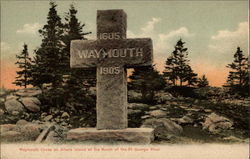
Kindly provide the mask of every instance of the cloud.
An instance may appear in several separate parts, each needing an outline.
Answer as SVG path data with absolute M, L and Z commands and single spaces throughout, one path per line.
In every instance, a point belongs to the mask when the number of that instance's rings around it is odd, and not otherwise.
M 172 46 L 173 48 L 173 43 L 172 43 L 174 38 L 189 37 L 191 37 L 195 34 L 190 33 L 188 29 L 185 27 L 180 27 L 179 29 L 173 30 L 167 33 L 159 34 L 158 37 L 157 43 L 155 45 L 157 51 L 155 52 L 163 52 L 171 48 Z M 176 42 L 175 40 L 174 42 Z
M 170 32 L 159 33 L 155 30 L 155 26 L 161 22 L 161 18 L 157 18 L 153 17 L 152 19 L 147 22 L 146 23 L 145 25 L 140 28 L 140 32 L 139 33 L 135 33 L 130 30 L 127 31 L 127 34 L 128 38 L 139 38 L 148 37 L 152 38 L 154 45 L 154 54 L 158 55 L 161 54 L 161 55 L 167 53 L 165 52 L 170 50 L 168 49 L 171 49 L 176 41 L 176 38 L 185 37 L 190 37 L 194 35 L 195 34 L 190 33 L 187 27 L 181 27 L 177 29 L 169 31 Z
M 141 28 L 142 34 L 142 35 L 146 35 L 150 34 L 154 32 L 155 24 L 159 23 L 161 20 L 161 18 L 152 18 L 152 20 L 148 21 L 146 25 L 147 26 L 145 26 Z
M 135 33 L 129 30 L 127 32 L 127 36 L 130 38 L 138 38 L 149 37 L 153 38 L 153 37 L 158 34 L 155 34 L 155 25 L 161 21 L 161 18 L 157 18 L 153 17 L 150 21 L 148 21 L 145 25 L 140 28 L 140 33 L 135 34 Z
M 30 34 L 35 35 L 41 27 L 42 26 L 38 23 L 35 23 L 31 24 L 25 24 L 24 23 L 23 28 L 17 30 L 16 33 L 21 34 Z
M 208 46 L 211 52 L 212 51 L 217 53 L 218 52 L 223 54 L 227 54 L 230 53 L 230 54 L 236 50 L 236 47 L 240 46 L 243 50 L 244 52 L 248 51 L 248 42 L 249 26 L 248 22 L 240 22 L 237 29 L 232 31 L 228 30 L 229 29 L 220 30 L 214 35 L 211 36 L 211 42 Z

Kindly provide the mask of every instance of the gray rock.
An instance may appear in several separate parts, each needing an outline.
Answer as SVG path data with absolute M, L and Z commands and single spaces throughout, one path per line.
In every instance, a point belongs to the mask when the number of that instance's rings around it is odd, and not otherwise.
M 22 97 L 24 98 L 20 98 L 20 100 L 27 109 L 33 112 L 39 112 L 40 110 L 40 106 L 41 104 L 39 100 L 35 97 Z
M 45 121 L 49 121 L 54 117 L 51 115 L 49 115 L 45 117 L 44 120 Z
M 28 121 L 24 120 L 18 120 L 16 124 L 16 125 L 20 125 L 18 126 L 23 125 L 29 124 L 28 123 Z
M 166 117 L 167 113 L 165 111 L 159 110 L 153 110 L 155 111 L 150 111 L 149 114 L 150 115 L 153 117 L 159 118 L 164 117 Z
M 8 131 L 16 131 L 17 128 L 15 124 L 2 124 L 4 125 L 0 125 L 1 130 L 0 128 L 1 131 L 1 134 Z
M 222 132 L 220 131 L 231 129 L 233 125 L 233 122 L 227 118 L 222 116 L 220 116 L 214 113 L 211 113 L 205 120 L 205 122 L 201 125 L 203 125 L 203 129 L 206 129 L 212 133 L 216 134 Z
M 76 129 L 71 129 L 67 134 L 67 140 L 83 141 L 87 140 L 88 141 L 113 141 L 134 143 L 149 144 L 154 138 L 154 130 L 150 128 L 132 128 L 113 130 L 98 130 L 94 128 L 78 128 Z
M 140 118 L 142 119 L 147 119 L 151 117 L 150 115 L 145 115 Z
M 1 108 L 0 110 L 0 115 L 1 117 L 4 113 L 4 112 Z
M 128 113 L 129 115 L 134 114 L 142 113 L 141 112 L 141 110 L 138 110 L 128 109 Z
M 159 92 L 157 93 L 156 93 L 155 97 L 158 103 L 163 103 L 167 101 L 169 101 L 175 98 L 172 96 L 173 95 L 167 92 Z
M 22 134 L 22 139 L 26 141 L 34 141 L 39 135 L 42 129 L 42 126 L 38 124 L 32 123 L 28 123 L 24 125 L 19 125 L 21 134 Z
M 155 110 L 159 108 L 155 106 L 154 106 L 150 106 L 149 109 L 151 110 Z
M 69 118 L 71 116 L 66 112 L 65 112 L 60 116 L 63 118 Z
M 6 97 L 6 101 L 9 100 L 14 99 L 18 99 L 18 96 L 16 96 L 12 94 L 11 94 L 7 96 Z
M 211 109 L 204 109 L 204 112 L 209 113 L 213 112 L 212 111 Z
M 141 103 L 128 103 L 128 108 L 133 109 L 140 109 L 141 110 L 150 108 L 149 107 L 149 105 Z
M 191 124 L 195 121 L 194 120 L 187 116 L 183 116 L 185 117 L 180 118 L 177 120 L 178 124 Z
M 137 99 L 138 100 L 139 98 L 140 100 L 142 96 L 141 93 L 139 93 L 133 90 L 129 90 L 128 93 L 128 98 L 131 99 L 132 99 L 136 100 Z
M 20 132 L 14 131 L 8 131 L 1 134 L 1 141 L 4 142 L 16 142 L 22 140 L 22 137 Z
M 155 136 L 159 138 L 166 139 L 166 138 L 168 139 L 172 136 L 176 136 L 180 135 L 183 131 L 183 128 L 181 126 L 170 120 L 165 118 L 161 118 L 159 119 L 148 119 L 144 121 L 141 127 L 153 128 L 154 130 Z
M 24 112 L 24 108 L 22 104 L 18 101 L 15 99 L 10 99 L 12 100 L 7 100 L 5 103 L 5 107 L 8 113 L 13 114 L 14 111 L 18 111 L 16 112 L 20 113 Z
M 41 94 L 42 94 L 42 93 L 41 89 L 34 87 L 33 88 L 29 88 L 23 89 L 18 90 L 15 94 L 18 96 L 25 97 L 30 97 L 37 96 Z

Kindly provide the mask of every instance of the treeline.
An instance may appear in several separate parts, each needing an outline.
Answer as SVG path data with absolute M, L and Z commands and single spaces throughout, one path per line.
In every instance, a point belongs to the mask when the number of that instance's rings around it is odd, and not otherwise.
M 65 107 L 71 111 L 77 112 L 79 107 L 88 109 L 90 105 L 94 105 L 95 100 L 86 95 L 89 90 L 89 88 L 95 86 L 96 75 L 95 70 L 73 69 L 70 68 L 70 41 L 78 39 L 86 40 L 85 35 L 91 34 L 91 32 L 84 31 L 85 24 L 82 24 L 76 17 L 77 11 L 72 4 L 63 19 L 57 14 L 56 5 L 54 2 L 50 2 L 50 6 L 47 18 L 47 22 L 39 32 L 42 39 L 42 43 L 34 52 L 35 56 L 32 60 L 28 54 L 28 45 L 24 43 L 24 48 L 20 55 L 17 56 L 18 60 L 17 64 L 20 69 L 17 73 L 18 75 L 14 83 L 19 86 L 27 87 L 28 85 L 37 86 L 43 89 L 46 85 L 51 88 L 44 96 L 47 102 L 47 105 L 52 105 L 58 107 Z M 152 101 L 154 98 L 155 92 L 159 90 L 168 90 L 165 88 L 173 88 L 188 87 L 197 88 L 209 86 L 209 82 L 205 75 L 198 76 L 191 67 L 188 57 L 188 48 L 185 47 L 185 42 L 181 39 L 179 39 L 170 55 L 166 60 L 165 65 L 165 69 L 161 75 L 156 69 L 154 65 L 145 67 L 135 68 L 130 77 L 129 84 L 129 88 L 140 92 L 144 101 Z M 243 96 L 247 94 L 248 95 L 249 84 L 248 67 L 248 58 L 245 57 L 239 46 L 234 55 L 234 61 L 226 66 L 232 70 L 229 72 L 228 79 L 223 87 L 228 88 L 230 94 L 236 93 Z

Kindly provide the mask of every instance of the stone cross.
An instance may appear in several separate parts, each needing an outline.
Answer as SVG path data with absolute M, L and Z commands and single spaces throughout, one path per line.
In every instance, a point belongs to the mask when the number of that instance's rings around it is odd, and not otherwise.
M 70 58 L 70 64 L 72 68 L 86 68 L 97 67 L 97 118 L 97 129 L 124 129 L 128 127 L 127 114 L 127 74 L 126 68 L 131 68 L 139 66 L 144 66 L 152 64 L 152 42 L 150 38 L 126 39 L 127 18 L 126 13 L 122 10 L 97 10 L 97 40 L 75 40 L 71 41 Z

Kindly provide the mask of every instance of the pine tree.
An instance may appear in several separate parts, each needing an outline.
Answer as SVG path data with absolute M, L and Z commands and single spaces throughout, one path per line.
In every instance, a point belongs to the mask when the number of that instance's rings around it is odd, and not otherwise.
M 187 51 L 188 49 L 184 47 L 185 42 L 184 41 L 183 43 L 181 38 L 180 40 L 178 40 L 174 50 L 171 55 L 167 58 L 164 73 L 164 77 L 169 81 L 175 86 L 178 85 L 178 81 L 180 86 L 182 86 L 185 81 L 189 85 L 193 85 L 195 84 L 197 80 L 196 78 L 197 74 L 193 72 L 192 68 L 188 64 L 189 60 L 188 59 L 188 53 Z
M 200 87 L 205 87 L 209 85 L 209 83 L 205 75 L 202 75 L 202 77 L 198 79 L 197 84 L 198 82 L 197 86 Z
M 152 102 L 154 98 L 155 92 L 155 91 L 160 90 L 165 88 L 165 81 L 162 75 L 160 75 L 158 71 L 153 67 L 155 66 L 145 66 L 143 67 L 135 68 L 130 77 L 129 75 L 130 81 L 131 79 L 130 84 L 132 88 L 132 89 L 140 91 L 140 92 L 142 95 L 142 100 L 145 102 Z
M 64 25 L 64 31 L 63 42 L 64 42 L 66 46 L 65 45 L 64 51 L 67 55 L 68 60 L 67 61 L 69 70 L 65 70 L 65 72 L 69 72 L 70 73 L 70 77 L 69 77 L 72 82 L 74 81 L 80 83 L 84 82 L 87 85 L 94 85 L 96 77 L 95 79 L 96 72 L 95 74 L 95 69 L 91 70 L 75 69 L 73 69 L 69 68 L 70 48 L 70 42 L 73 40 L 87 40 L 85 37 L 85 35 L 91 34 L 91 32 L 83 32 L 83 27 L 86 25 L 80 23 L 76 16 L 77 12 L 77 11 L 73 5 L 70 5 L 70 8 L 68 13 L 66 13 L 66 15 L 65 19 L 66 23 Z
M 232 63 L 227 65 L 226 67 L 230 69 L 230 71 L 228 77 L 227 82 L 225 86 L 226 87 L 231 87 L 229 88 L 233 91 L 242 91 L 242 89 L 247 90 L 248 90 L 249 86 L 249 82 L 248 67 L 248 58 L 244 57 L 243 51 L 239 48 L 241 47 L 237 47 L 237 50 L 234 55 L 234 59 Z
M 15 81 L 12 83 L 18 86 L 24 86 L 26 89 L 31 82 L 31 58 L 29 56 L 28 51 L 28 47 L 25 43 L 23 46 L 23 50 L 20 55 L 16 55 L 16 58 L 19 59 L 15 64 L 17 64 L 20 70 L 16 72 L 18 76 L 17 76 Z
M 62 82 L 63 71 L 67 66 L 67 55 L 61 50 L 65 47 L 62 41 L 63 31 L 63 24 L 61 23 L 61 19 L 57 13 L 56 8 L 57 6 L 54 2 L 50 2 L 50 7 L 49 12 L 47 18 L 47 24 L 44 25 L 42 29 L 39 30 L 40 36 L 43 37 L 41 47 L 36 50 L 35 51 L 35 55 L 32 74 L 33 78 L 33 85 L 40 86 L 45 83 L 51 83 L 54 88 L 59 86 Z
M 89 123 L 93 123 L 93 120 L 95 121 L 95 112 L 96 114 L 95 107 L 94 108 L 95 102 L 92 98 L 87 95 L 88 88 L 91 86 L 95 85 L 95 76 L 96 74 L 95 69 L 91 70 L 78 69 L 74 68 L 70 68 L 70 44 L 72 40 L 86 40 L 88 39 L 84 36 L 92 33 L 90 32 L 83 32 L 83 27 L 84 29 L 85 24 L 81 24 L 81 22 L 76 18 L 77 11 L 73 5 L 70 5 L 69 11 L 66 14 L 65 19 L 64 30 L 63 41 L 65 45 L 65 47 L 63 50 L 67 56 L 67 66 L 64 71 L 65 76 L 67 73 L 67 79 L 63 88 L 64 88 L 65 99 L 65 105 L 66 105 L 71 108 L 70 112 L 77 113 L 79 113 L 79 109 L 85 115 L 81 114 L 81 116 L 87 119 L 93 119 L 91 122 L 87 121 L 84 122 Z

